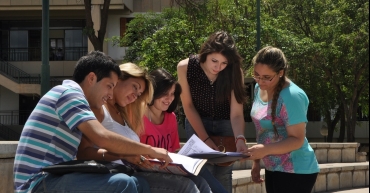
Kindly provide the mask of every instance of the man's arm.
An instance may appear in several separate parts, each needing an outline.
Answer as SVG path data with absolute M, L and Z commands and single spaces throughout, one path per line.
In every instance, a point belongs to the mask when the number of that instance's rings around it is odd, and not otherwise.
M 115 133 L 106 129 L 96 120 L 89 120 L 82 123 L 78 125 L 79 130 L 94 144 L 95 144 L 101 148 L 105 149 L 110 152 L 120 155 L 147 155 L 152 158 L 156 158 L 162 161 L 165 161 L 165 166 L 172 161 L 168 154 L 167 150 L 160 148 L 151 147 L 150 145 L 143 144 L 139 142 L 134 141 L 130 139 Z

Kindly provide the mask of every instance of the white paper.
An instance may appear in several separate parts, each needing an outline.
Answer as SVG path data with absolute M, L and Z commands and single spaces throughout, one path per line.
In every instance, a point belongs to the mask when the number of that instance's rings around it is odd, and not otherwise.
M 180 150 L 178 153 L 178 154 L 185 155 L 189 155 L 195 153 L 205 153 L 216 152 L 220 152 L 215 150 L 214 150 L 207 145 L 194 134 L 192 136 L 184 145 Z

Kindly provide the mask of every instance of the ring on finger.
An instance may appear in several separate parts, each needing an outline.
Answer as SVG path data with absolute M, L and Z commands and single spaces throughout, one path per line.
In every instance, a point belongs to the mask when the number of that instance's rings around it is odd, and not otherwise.
M 137 163 L 139 164 L 140 165 L 144 162 L 141 161 Z
M 140 158 L 141 162 L 145 161 L 147 159 L 145 157 L 141 155 Z

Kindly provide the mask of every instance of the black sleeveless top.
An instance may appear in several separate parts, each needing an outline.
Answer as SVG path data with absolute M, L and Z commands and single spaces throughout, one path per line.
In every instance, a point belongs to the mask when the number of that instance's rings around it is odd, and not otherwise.
M 189 60 L 187 71 L 187 78 L 193 103 L 201 118 L 211 118 L 215 120 L 230 120 L 230 103 L 228 99 L 226 99 L 222 102 L 216 102 L 216 98 L 215 89 L 218 82 L 216 78 L 212 85 L 200 65 L 199 59 L 197 55 L 190 55 Z

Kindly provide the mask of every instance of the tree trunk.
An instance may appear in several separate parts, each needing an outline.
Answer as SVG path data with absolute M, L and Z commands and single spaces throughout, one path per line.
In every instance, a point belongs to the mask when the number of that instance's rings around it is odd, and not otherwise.
M 91 14 L 91 0 L 84 0 L 85 8 L 85 13 L 86 25 L 84 31 L 84 32 L 88 37 L 94 48 L 94 50 L 98 50 L 103 52 L 103 46 L 107 23 L 108 18 L 108 14 L 110 2 L 110 0 L 104 0 L 104 3 L 103 8 L 101 11 L 101 18 L 100 29 L 98 30 L 97 37 L 95 32 Z
M 333 142 L 333 136 L 336 126 L 340 119 L 341 111 L 342 113 L 341 107 L 339 107 L 336 112 L 335 116 L 333 120 L 331 120 L 331 113 L 330 111 L 326 111 L 325 115 L 325 119 L 328 126 L 328 131 L 327 142 Z
M 343 107 L 344 106 L 339 107 L 341 108 L 340 117 L 340 129 L 339 136 L 337 141 L 340 142 L 344 142 L 345 134 L 346 122 L 345 117 L 345 113 Z

